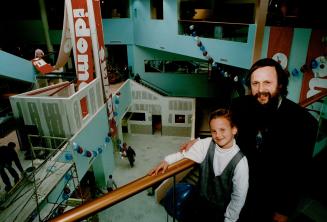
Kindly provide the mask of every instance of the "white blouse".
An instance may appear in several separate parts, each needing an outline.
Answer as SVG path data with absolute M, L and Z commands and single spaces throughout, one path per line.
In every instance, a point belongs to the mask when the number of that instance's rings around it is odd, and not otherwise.
M 245 202 L 246 197 L 249 184 L 248 180 L 249 178 L 249 172 L 247 158 L 244 156 L 239 162 L 235 168 L 233 178 L 233 190 L 231 196 L 231 200 L 227 207 L 225 214 L 225 222 L 232 222 L 236 221 L 239 217 L 240 212 Z M 174 163 L 184 158 L 187 158 L 194 161 L 198 163 L 202 163 L 206 156 L 212 139 L 211 137 L 203 139 L 198 139 L 188 151 L 171 154 L 165 157 L 165 161 L 169 164 Z M 240 150 L 234 139 L 232 148 L 224 149 L 220 148 L 216 143 L 213 164 L 213 168 L 216 176 L 222 175 L 221 174 L 227 165 L 238 151 Z

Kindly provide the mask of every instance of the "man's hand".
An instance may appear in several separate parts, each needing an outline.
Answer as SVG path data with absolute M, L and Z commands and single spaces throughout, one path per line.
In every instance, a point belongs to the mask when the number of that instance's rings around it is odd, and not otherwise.
M 153 175 L 157 175 L 161 169 L 162 173 L 166 173 L 165 172 L 168 168 L 169 165 L 164 159 L 159 165 L 149 171 L 148 175 L 152 176 Z
M 191 146 L 198 140 L 196 139 L 192 139 L 194 140 L 190 140 L 185 143 L 181 145 L 179 150 L 180 152 L 187 151 L 188 151 Z

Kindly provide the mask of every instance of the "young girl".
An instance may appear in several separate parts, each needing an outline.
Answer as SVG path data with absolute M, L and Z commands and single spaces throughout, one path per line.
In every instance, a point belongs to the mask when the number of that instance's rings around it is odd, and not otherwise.
M 241 152 L 233 137 L 237 134 L 237 129 L 232 120 L 231 113 L 225 109 L 218 109 L 210 114 L 209 123 L 212 138 L 199 139 L 188 151 L 175 153 L 169 155 L 156 167 L 149 172 L 150 175 L 156 175 L 161 169 L 163 174 L 170 164 L 174 163 L 184 158 L 190 159 L 200 164 L 199 191 L 195 199 L 192 204 L 187 221 L 237 221 L 241 210 L 244 204 L 246 198 L 248 187 L 248 179 L 249 175 L 247 159 Z

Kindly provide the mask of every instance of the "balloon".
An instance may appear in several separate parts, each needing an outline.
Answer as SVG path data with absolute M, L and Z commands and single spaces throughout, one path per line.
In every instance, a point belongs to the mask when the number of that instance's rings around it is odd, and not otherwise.
M 69 161 L 73 159 L 73 157 L 71 153 L 65 153 L 65 159 Z
M 69 173 L 66 173 L 64 177 L 67 181 L 71 179 L 72 177 L 72 176 L 71 172 L 67 172 Z
M 208 61 L 209 63 L 213 63 L 213 58 L 211 56 L 207 56 Z
M 92 157 L 92 152 L 87 150 L 84 155 L 87 157 L 90 157 L 88 158 Z
M 311 62 L 311 68 L 313 69 L 317 68 L 319 64 L 318 64 L 317 60 L 313 59 Z
M 83 149 L 83 148 L 79 146 L 77 150 L 76 149 L 77 153 L 82 154 L 84 150 Z
M 299 74 L 299 72 L 295 67 L 292 71 L 292 75 L 294 76 L 298 76 Z
M 110 138 L 111 134 L 109 132 L 108 135 L 105 139 L 105 142 L 108 143 L 110 142 Z M 110 135 L 109 136 L 109 134 L 110 134 Z

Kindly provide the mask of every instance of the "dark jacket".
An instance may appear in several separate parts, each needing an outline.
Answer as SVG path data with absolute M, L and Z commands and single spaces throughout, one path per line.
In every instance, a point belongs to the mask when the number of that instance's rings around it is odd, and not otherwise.
M 298 202 L 300 195 L 303 194 L 306 184 L 309 169 L 311 164 L 314 146 L 316 140 L 318 123 L 315 118 L 303 108 L 297 104 L 285 98 L 284 97 L 278 109 L 274 111 L 265 113 L 258 111 L 255 104 L 255 99 L 251 96 L 243 96 L 234 100 L 231 107 L 238 129 L 237 143 L 248 159 L 250 176 L 248 198 L 252 199 L 258 212 L 263 208 L 262 212 L 278 212 L 289 216 L 294 210 Z M 262 141 L 258 148 L 257 137 L 258 130 L 262 131 Z

